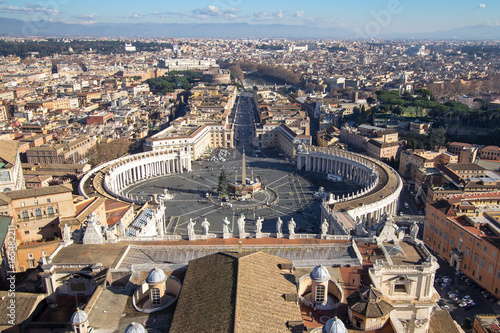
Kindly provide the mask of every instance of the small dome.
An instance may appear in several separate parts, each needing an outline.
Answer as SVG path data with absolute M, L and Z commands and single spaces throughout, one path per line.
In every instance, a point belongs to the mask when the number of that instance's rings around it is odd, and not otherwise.
M 125 333 L 147 333 L 146 329 L 140 324 L 138 323 L 133 322 L 129 325 L 128 325 L 124 332 Z
M 71 324 L 76 325 L 78 325 L 87 321 L 88 317 L 88 315 L 82 310 L 78 308 L 77 307 L 77 311 L 72 315 L 71 320 Z
M 315 281 L 318 282 L 325 282 L 331 279 L 331 276 L 325 266 L 319 265 L 320 266 L 316 266 L 310 274 L 310 278 Z
M 147 283 L 150 284 L 157 284 L 165 281 L 167 277 L 166 276 L 163 270 L 156 267 L 154 269 L 150 271 L 146 280 Z
M 329 319 L 323 327 L 322 332 L 323 333 L 347 333 L 347 330 L 343 322 L 335 316 L 334 318 Z

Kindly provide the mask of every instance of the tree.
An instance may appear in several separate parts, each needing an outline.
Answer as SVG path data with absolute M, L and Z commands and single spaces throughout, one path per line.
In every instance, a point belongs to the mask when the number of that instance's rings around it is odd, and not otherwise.
M 236 65 L 232 65 L 228 67 L 228 70 L 230 70 L 232 76 L 239 80 L 243 80 L 244 78 L 244 74 L 240 66 Z
M 90 155 L 91 157 L 91 161 L 92 168 L 102 163 L 107 162 L 122 156 L 129 152 L 130 144 L 129 140 L 123 139 L 120 139 L 109 142 L 98 143 L 93 149 Z
M 471 319 L 467 317 L 463 320 L 462 328 L 463 326 L 463 329 L 468 330 L 466 329 L 471 329 Z
M 368 97 L 367 100 L 367 104 L 370 106 L 374 104 L 375 104 L 376 101 L 375 100 L 373 97 Z
M 229 187 L 226 174 L 224 169 L 222 169 L 220 175 L 219 174 L 219 179 L 218 190 L 219 194 L 228 194 Z
M 441 127 L 442 128 L 431 128 L 429 132 L 428 141 L 428 146 L 429 149 L 433 149 L 437 146 L 444 146 L 446 142 L 446 129 Z

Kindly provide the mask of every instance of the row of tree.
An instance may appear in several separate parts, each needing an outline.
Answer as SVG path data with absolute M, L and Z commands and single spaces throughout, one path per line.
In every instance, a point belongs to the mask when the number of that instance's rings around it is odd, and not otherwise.
M 124 42 L 115 40 L 97 40 L 93 41 L 87 40 L 75 40 L 67 42 L 57 39 L 49 39 L 45 41 L 10 41 L 0 40 L 0 56 L 17 56 L 24 58 L 31 56 L 33 53 L 37 53 L 41 57 L 51 56 L 55 54 L 70 54 L 70 47 L 73 53 L 80 54 L 91 50 L 100 54 L 118 54 L 125 53 Z M 170 44 L 162 44 L 155 42 L 146 42 L 136 41 L 133 44 L 138 52 L 145 51 L 158 51 L 173 46 Z
M 443 124 L 448 123 L 454 124 L 458 126 L 466 126 L 490 128 L 496 128 L 500 126 L 500 109 L 488 110 L 486 104 L 482 99 L 476 99 L 477 102 L 483 104 L 483 107 L 479 109 L 471 109 L 468 105 L 454 101 L 450 101 L 443 103 L 434 102 L 434 96 L 430 90 L 424 89 L 416 91 L 417 97 L 413 97 L 410 93 L 406 92 L 401 97 L 397 91 L 378 91 L 376 92 L 380 105 L 372 111 L 385 113 L 389 112 L 399 116 L 408 108 L 420 109 L 426 111 L 428 120 L 433 120 Z
M 173 92 L 175 89 L 180 88 L 187 90 L 189 90 L 193 87 L 193 83 L 200 80 L 203 74 L 197 72 L 191 71 L 180 72 L 178 71 L 172 71 L 163 76 L 149 79 L 145 81 L 149 86 L 151 92 L 155 94 L 164 94 L 168 92 Z

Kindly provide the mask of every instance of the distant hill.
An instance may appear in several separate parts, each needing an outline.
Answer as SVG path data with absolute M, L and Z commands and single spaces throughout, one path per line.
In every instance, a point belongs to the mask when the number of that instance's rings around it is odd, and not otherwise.
M 183 37 L 242 38 L 252 37 L 259 38 L 343 38 L 353 37 L 353 33 L 345 29 L 339 28 L 317 28 L 295 25 L 269 24 L 228 23 L 216 24 L 212 23 L 198 24 L 154 23 L 99 23 L 87 25 L 83 24 L 69 24 L 58 22 L 39 21 L 31 22 L 24 22 L 20 20 L 5 18 L 0 18 L 0 36 L 32 36 L 79 37 Z
M 291 38 L 302 39 L 325 38 L 356 38 L 356 34 L 352 31 L 338 27 L 334 28 L 317 28 L 299 25 L 266 24 L 230 23 L 212 23 L 190 24 L 168 23 L 107 23 L 85 24 L 72 24 L 57 22 L 42 21 L 26 22 L 20 20 L 0 17 L 0 36 L 25 37 L 33 36 L 74 37 L 182 37 L 235 38 Z M 479 40 L 500 39 L 500 27 L 496 27 L 484 25 L 478 25 L 428 33 L 406 33 L 400 34 L 394 33 L 377 35 L 372 37 L 391 39 L 444 39 Z

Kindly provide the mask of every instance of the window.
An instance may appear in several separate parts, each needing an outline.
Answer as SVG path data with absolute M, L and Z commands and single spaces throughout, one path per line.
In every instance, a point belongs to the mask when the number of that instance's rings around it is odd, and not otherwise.
M 47 198 L 47 203 L 50 203 L 51 201 L 51 199 L 49 198 Z
M 404 293 L 408 292 L 406 290 L 406 285 L 404 284 L 395 284 L 394 287 L 394 292 L 397 293 Z
M 324 302 L 325 298 L 325 286 L 323 285 L 319 285 L 316 287 L 315 302 Z
M 34 200 L 34 204 L 37 205 L 38 205 L 38 200 Z
M 446 233 L 444 233 L 444 239 L 445 241 L 448 240 L 448 234 Z
M 23 209 L 22 214 L 23 219 L 28 219 L 29 218 L 28 213 L 25 209 L 24 211 Z
M 35 260 L 33 259 L 32 259 L 28 260 L 29 269 L 30 268 L 34 268 L 35 266 Z
M 496 251 L 494 250 L 492 250 L 492 256 L 494 259 L 496 255 Z
M 454 245 L 454 241 L 455 241 L 453 237 L 450 237 L 450 243 L 453 247 Z
M 160 293 L 160 289 L 158 288 L 152 288 L 151 291 L 151 301 L 153 306 L 157 306 L 161 304 Z
M 29 234 L 29 230 L 27 230 L 23 232 L 26 234 Z
M 51 206 L 50 205 L 47 209 L 49 215 L 53 215 L 54 213 L 53 207 Z
M 34 258 L 32 253 L 29 253 L 28 256 L 29 259 L 33 259 Z
M 480 265 L 482 265 L 480 266 L 484 268 L 485 266 L 485 259 L 483 259 L 485 258 L 481 259 Z
M 493 266 L 491 263 L 489 266 L 488 272 L 491 274 L 493 273 Z
M 36 208 L 35 211 L 36 217 L 38 218 L 42 216 L 41 211 L 41 209 L 40 208 Z
M 42 251 L 42 256 L 46 256 L 47 254 L 47 252 L 46 251 Z
M 470 249 L 467 247 L 465 250 L 465 255 L 468 256 L 470 255 Z
M 489 253 L 488 252 L 488 245 L 487 247 L 485 244 L 484 249 L 485 254 Z
M 21 207 L 25 207 L 25 203 L 23 202 L 21 202 Z
M 473 261 L 477 263 L 478 261 L 478 255 L 476 254 L 474 254 Z
M 439 230 L 439 236 L 442 237 L 443 235 L 443 234 L 442 230 Z
M 497 273 L 497 277 L 496 275 L 497 279 L 500 279 L 500 269 Z

